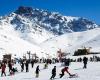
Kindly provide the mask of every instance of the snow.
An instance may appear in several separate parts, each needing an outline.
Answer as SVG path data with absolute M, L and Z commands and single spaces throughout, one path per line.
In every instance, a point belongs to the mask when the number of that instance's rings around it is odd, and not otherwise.
M 60 48 L 62 51 L 63 52 L 67 53 L 71 53 L 72 56 L 74 52 L 74 51 L 78 49 L 79 48 L 88 47 L 86 48 L 92 47 L 91 52 L 100 52 L 100 45 L 99 47 L 100 41 L 100 28 L 96 28 L 94 29 L 81 32 L 66 33 L 66 34 L 59 36 L 54 35 L 49 32 L 45 30 L 41 30 L 44 31 L 40 33 L 37 31 L 36 30 L 34 34 L 32 33 L 21 33 L 17 31 L 14 30 L 12 26 L 12 25 L 5 24 L 7 25 L 2 24 L 4 25 L 0 26 L 0 51 L 2 55 L 0 57 L 1 60 L 2 56 L 3 55 L 7 53 L 10 53 L 14 55 L 18 55 L 18 57 L 22 57 L 23 54 L 26 54 L 27 51 L 32 51 L 30 52 L 35 53 L 39 56 L 37 57 L 44 57 L 48 56 L 45 54 L 49 54 L 49 57 L 55 57 L 57 56 L 57 52 Z
M 58 56 L 57 55 L 57 52 L 60 48 L 62 51 L 63 52 L 67 53 L 71 53 L 72 56 L 74 52 L 74 51 L 78 49 L 79 48 L 88 47 L 86 48 L 92 47 L 91 50 L 91 52 L 100 52 L 100 45 L 99 47 L 100 41 L 100 28 L 96 28 L 94 29 L 81 32 L 77 32 L 69 33 L 59 36 L 54 36 L 50 33 L 49 33 L 46 31 L 45 31 L 41 34 L 38 33 L 38 32 L 34 34 L 30 33 L 26 34 L 25 33 L 21 34 L 18 32 L 17 32 L 10 27 L 11 28 L 7 29 L 8 28 L 7 26 L 3 26 L 1 30 L 0 28 L 0 51 L 2 54 L 0 57 L 1 59 L 2 57 L 2 55 L 7 53 L 11 53 L 11 54 L 15 55 L 15 54 L 19 56 L 17 57 L 23 57 L 21 56 L 27 52 L 28 51 L 32 51 L 30 52 L 35 53 L 40 57 L 44 57 L 48 56 L 45 54 L 49 54 L 49 56 L 54 57 Z M 24 37 L 24 39 L 22 38 L 20 37 Z M 52 37 L 52 38 L 49 37 L 53 36 Z M 22 35 L 24 36 L 21 36 Z
M 67 16 L 63 16 L 67 19 L 67 23 L 68 22 L 75 20 L 78 20 L 80 18 L 78 17 Z
M 16 57 L 18 58 L 22 58 L 24 54 L 28 59 L 27 51 L 31 51 L 31 54 L 35 54 L 40 58 L 44 57 L 47 58 L 57 57 L 57 52 L 60 48 L 62 52 L 71 54 L 66 57 L 70 57 L 74 59 L 79 57 L 75 56 L 72 56 L 77 49 L 86 47 L 87 48 L 91 47 L 90 51 L 92 52 L 96 52 L 100 53 L 100 28 L 96 28 L 99 26 L 94 23 L 91 22 L 91 25 L 86 22 L 86 26 L 85 31 L 77 30 L 80 32 L 75 32 L 69 27 L 74 24 L 70 24 L 70 26 L 68 26 L 68 23 L 75 20 L 77 21 L 80 17 L 63 16 L 58 13 L 54 12 L 51 13 L 45 12 L 43 10 L 39 11 L 39 9 L 35 9 L 40 13 L 36 13 L 34 12 L 31 14 L 40 14 L 43 12 L 44 12 L 43 15 L 47 17 L 38 16 L 34 17 L 35 18 L 29 16 L 27 17 L 23 15 L 19 15 L 15 13 L 10 14 L 9 16 L 1 17 L 0 18 L 0 60 L 3 59 L 3 55 L 6 54 L 12 54 L 12 58 Z M 88 68 L 86 69 L 82 69 L 83 65 L 84 64 L 76 62 L 74 63 L 75 62 L 71 63 L 70 70 L 71 73 L 76 73 L 80 76 L 77 78 L 69 78 L 68 74 L 67 74 L 61 79 L 59 79 L 59 75 L 60 71 L 62 68 L 60 62 L 59 64 L 55 64 L 49 65 L 49 68 L 44 70 L 43 67 L 44 64 L 36 64 L 34 68 L 32 69 L 30 66 L 30 72 L 26 73 L 25 72 L 20 72 L 20 65 L 18 64 L 15 65 L 15 68 L 17 65 L 19 72 L 15 74 L 17 75 L 12 76 L 0 77 L 0 80 L 49 80 L 49 79 L 51 75 L 51 71 L 54 65 L 58 66 L 57 67 L 57 73 L 56 80 L 96 80 L 100 80 L 100 72 L 99 68 L 100 64 L 99 62 L 89 62 L 88 64 Z M 48 21 L 50 17 L 56 20 L 56 19 L 55 15 L 57 15 L 62 19 L 57 19 L 57 23 L 55 26 L 51 26 L 51 24 L 56 24 L 52 22 L 54 21 L 47 23 L 43 22 L 47 19 Z M 41 69 L 39 78 L 35 78 L 35 69 L 37 65 L 40 65 L 40 69 Z M 54 30 L 53 29 L 57 30 L 58 33 L 60 31 L 64 34 L 62 35 L 56 35 L 50 30 Z M 88 55 L 87 57 L 90 57 L 98 54 Z M 39 18 L 42 17 L 42 18 L 39 22 L 38 18 Z M 14 24 L 10 22 L 14 20 Z M 48 30 L 47 31 L 44 27 L 48 28 Z M 85 56 L 78 56 L 83 58 Z M 8 71 L 8 67 L 7 70 L 7 74 L 9 74 Z M 59 25 L 63 23 L 65 24 L 61 25 Z M 84 17 L 83 20 L 84 22 Z M 15 20 L 17 19 L 18 21 Z M 17 30 L 15 29 L 18 28 Z M 73 33 L 68 33 L 71 32 Z
M 9 15 L 8 16 L 0 17 L 0 55 L 1 53 L 0 59 L 2 59 L 2 55 L 7 53 L 11 53 L 12 55 L 16 55 L 15 54 L 19 57 L 22 57 L 23 54 L 26 54 L 27 51 L 31 51 L 33 55 L 35 52 L 38 56 L 39 57 L 46 57 L 48 54 L 50 58 L 51 57 L 55 57 L 57 56 L 57 52 L 60 48 L 62 52 L 66 53 L 70 53 L 70 55 L 73 55 L 74 51 L 78 49 L 79 48 L 87 47 L 92 47 L 91 52 L 100 52 L 100 45 L 99 47 L 100 41 L 100 28 L 95 28 L 99 26 L 85 18 L 81 18 L 81 21 L 77 21 L 80 22 L 78 25 L 85 25 L 85 31 L 82 31 L 80 30 L 81 26 L 79 26 L 78 31 L 80 32 L 74 32 L 73 29 L 78 27 L 74 26 L 73 26 L 71 30 L 71 25 L 74 25 L 74 23 L 70 23 L 70 22 L 76 20 L 74 21 L 80 20 L 80 17 L 64 16 L 56 12 L 50 12 L 42 10 L 37 9 L 33 9 L 33 13 L 32 11 L 33 16 L 25 16 L 24 12 L 22 15 L 13 12 Z M 54 22 L 48 18 L 54 18 Z M 63 33 L 62 35 L 58 35 L 58 33 Z M 23 7 L 27 9 L 29 8 L 27 7 Z M 51 22 L 48 22 L 49 20 Z M 45 15 L 47 16 L 42 16 Z M 55 26 L 50 26 L 53 25 Z M 46 20 L 47 22 L 45 22 Z M 62 24 L 63 23 L 65 24 Z M 69 23 L 71 24 L 68 24 Z M 89 30 L 90 29 L 92 30 Z M 55 32 L 56 31 L 58 32 Z M 72 33 L 69 33 L 70 32 Z
M 12 56 L 16 55 L 17 58 L 18 56 L 18 58 L 23 56 L 24 53 L 25 55 L 27 51 L 31 51 L 32 54 L 37 53 L 37 54 L 39 57 L 43 57 L 44 56 L 45 58 L 44 54 L 40 53 L 44 51 L 38 46 L 34 44 L 35 45 L 28 43 L 30 42 L 24 41 L 26 40 L 21 39 L 17 36 L 14 36 L 14 34 L 11 35 L 11 32 L 10 34 L 7 32 L 0 30 L 0 58 L 1 60 L 3 56 L 1 55 L 8 54 L 12 54 Z
M 17 73 L 14 74 L 16 75 L 0 77 L 0 80 L 50 80 L 52 68 L 56 65 L 57 67 L 57 74 L 55 78 L 57 78 L 54 80 L 67 80 L 65 79 L 70 80 L 100 80 L 100 72 L 99 68 L 100 64 L 99 62 L 88 62 L 87 69 L 83 69 L 82 66 L 83 68 L 83 63 L 77 62 L 72 62 L 69 68 L 69 72 L 73 74 L 76 73 L 77 73 L 79 77 L 75 78 L 69 78 L 69 75 L 66 73 L 63 78 L 60 79 L 59 76 L 60 72 L 63 67 L 62 68 L 60 63 L 54 64 L 48 66 L 48 69 L 43 69 L 43 66 L 44 64 L 35 64 L 34 68 L 32 70 L 31 65 L 29 65 L 30 67 L 29 71 L 27 74 L 24 70 L 24 72 L 20 72 L 20 68 L 19 64 L 15 65 L 15 67 L 18 67 L 19 72 Z M 40 67 L 40 74 L 39 78 L 35 78 L 35 69 L 37 65 L 41 66 Z M 8 67 L 6 71 L 8 73 L 6 74 L 10 74 L 8 72 Z
M 71 53 L 72 56 L 74 52 L 74 51 L 78 49 L 78 48 L 82 48 L 86 47 L 87 48 L 91 47 L 91 49 L 92 47 L 91 52 L 100 52 L 100 45 L 99 47 L 100 41 L 100 28 L 94 28 L 96 29 L 81 32 L 77 32 L 69 33 L 59 36 L 53 38 L 48 40 L 49 41 L 45 41 L 45 42 L 41 44 L 41 48 L 42 47 L 48 52 L 50 52 L 48 53 L 52 55 L 52 56 L 57 53 L 58 50 L 61 49 L 63 53 L 64 52 L 67 53 Z

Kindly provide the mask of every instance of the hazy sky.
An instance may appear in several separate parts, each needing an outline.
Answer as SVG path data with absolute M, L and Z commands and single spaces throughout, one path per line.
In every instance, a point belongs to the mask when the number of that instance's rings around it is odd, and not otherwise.
M 14 11 L 20 6 L 29 6 L 35 8 L 45 9 L 51 11 L 55 11 L 67 16 L 75 16 L 84 17 L 94 21 L 98 24 L 100 24 L 100 0 L 0 0 L 0 16 L 9 14 Z

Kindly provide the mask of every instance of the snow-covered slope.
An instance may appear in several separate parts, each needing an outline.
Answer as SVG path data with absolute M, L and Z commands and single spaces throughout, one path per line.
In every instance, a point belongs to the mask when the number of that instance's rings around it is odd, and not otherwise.
M 27 18 L 20 15 L 18 15 L 14 13 L 13 13 L 8 16 L 1 18 L 0 23 L 1 28 L 2 30 L 6 30 L 7 32 L 12 33 L 12 31 L 13 31 L 19 34 L 19 37 L 32 43 L 37 43 L 35 44 L 40 43 L 41 43 L 41 42 L 46 40 L 47 39 L 51 37 L 53 37 L 52 33 L 49 32 L 44 29 L 39 25 L 37 24 L 33 21 L 31 21 Z
M 44 51 L 38 46 L 34 44 L 34 45 L 29 43 L 29 42 L 26 41 L 21 39 L 17 36 L 18 37 L 14 36 L 14 33 L 12 36 L 10 32 L 10 34 L 5 31 L 0 30 L 0 58 L 1 60 L 3 56 L 1 55 L 8 54 L 12 54 L 13 57 L 23 57 L 25 53 L 27 58 L 28 57 L 27 53 L 26 55 L 27 51 L 31 51 L 31 54 L 35 54 L 36 52 L 37 56 L 41 57 L 45 56 L 44 57 L 46 56 L 42 53 L 40 53 Z
M 68 33 L 57 37 L 44 42 L 44 43 L 41 44 L 41 46 L 46 50 L 50 52 L 48 53 L 53 55 L 57 53 L 56 52 L 60 49 L 63 50 L 61 51 L 67 53 L 71 53 L 72 56 L 74 52 L 74 51 L 78 49 L 79 48 L 88 47 L 86 48 L 92 47 L 91 51 L 94 52 L 98 52 L 96 51 L 100 52 L 100 44 L 99 46 L 100 42 L 100 28 L 95 28 L 95 29 L 87 31 L 81 32 L 77 32 L 69 33 L 68 35 Z

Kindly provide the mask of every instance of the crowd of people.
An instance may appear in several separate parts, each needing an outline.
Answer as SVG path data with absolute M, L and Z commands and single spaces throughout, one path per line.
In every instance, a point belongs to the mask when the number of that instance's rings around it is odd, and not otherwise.
M 16 64 L 17 61 L 19 63 L 21 68 L 20 72 L 24 72 L 22 71 L 26 70 L 24 71 L 29 72 L 29 64 L 31 64 L 31 68 L 34 68 L 34 64 L 39 63 L 44 63 L 44 68 L 42 69 L 48 69 L 48 65 L 58 63 L 62 63 L 63 65 L 62 64 L 63 68 L 61 70 L 61 74 L 59 74 L 59 78 L 62 78 L 65 74 L 66 71 L 69 75 L 69 76 L 73 76 L 76 74 L 71 74 L 69 71 L 69 67 L 71 62 L 83 62 L 84 66 L 83 65 L 83 69 L 86 69 L 87 67 L 87 62 L 89 61 L 93 61 L 93 59 L 91 56 L 89 59 L 86 57 L 82 57 L 84 58 L 79 58 L 76 60 L 75 58 L 75 60 L 68 58 L 69 59 L 64 58 L 60 59 L 55 58 L 51 59 L 29 59 L 31 60 L 27 59 L 22 59 L 14 60 L 4 61 L 0 61 L 1 76 L 5 75 L 6 77 L 6 70 L 7 66 L 9 70 L 9 75 L 13 75 L 17 72 L 18 72 L 17 66 L 16 68 L 15 68 L 12 66 Z M 51 72 L 51 77 L 50 78 L 51 80 L 54 79 L 57 73 L 56 71 L 56 67 L 55 65 Z M 37 79 L 39 77 L 40 69 L 38 64 L 35 71 L 36 77 Z M 95 56 L 95 61 L 98 60 L 96 61 L 100 60 L 97 58 L 100 58 Z

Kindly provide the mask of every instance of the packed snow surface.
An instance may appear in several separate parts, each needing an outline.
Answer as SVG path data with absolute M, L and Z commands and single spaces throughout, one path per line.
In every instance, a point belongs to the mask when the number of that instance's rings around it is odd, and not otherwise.
M 43 69 L 44 64 L 35 64 L 34 68 L 32 69 L 30 64 L 30 67 L 29 72 L 26 73 L 24 70 L 24 72 L 20 72 L 20 68 L 19 64 L 15 65 L 15 68 L 17 65 L 19 72 L 14 75 L 11 76 L 7 76 L 5 77 L 6 76 L 0 77 L 0 80 L 50 80 L 52 68 L 56 65 L 57 67 L 57 74 L 54 80 L 100 80 L 100 70 L 99 66 L 100 68 L 100 63 L 98 62 L 88 62 L 87 69 L 83 69 L 83 63 L 77 62 L 73 63 L 72 62 L 69 68 L 69 72 L 73 74 L 73 73 L 77 73 L 78 75 L 78 77 L 76 78 L 69 78 L 69 76 L 66 72 L 65 75 L 65 76 L 60 79 L 59 76 L 59 75 L 61 72 L 61 70 L 63 67 L 62 68 L 60 63 L 54 64 L 48 66 L 48 69 Z M 35 69 L 37 65 L 40 65 L 40 73 L 39 78 L 35 78 Z M 7 75 L 10 74 L 8 72 L 8 68 L 7 71 L 6 69 Z

